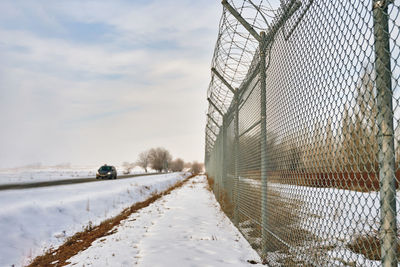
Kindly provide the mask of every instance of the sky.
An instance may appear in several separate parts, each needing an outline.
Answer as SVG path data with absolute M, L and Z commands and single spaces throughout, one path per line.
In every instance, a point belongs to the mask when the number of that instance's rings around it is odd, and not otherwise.
M 0 168 L 16 167 L 36 163 L 47 165 L 66 163 L 81 165 L 120 164 L 125 161 L 132 162 L 136 160 L 139 153 L 149 148 L 162 146 L 169 150 L 174 158 L 180 157 L 187 161 L 204 161 L 204 131 L 207 105 L 206 92 L 210 77 L 210 66 L 222 8 L 219 0 L 192 0 L 85 0 L 37 0 L 0 0 L 0 122 L 2 126 L 0 134 Z

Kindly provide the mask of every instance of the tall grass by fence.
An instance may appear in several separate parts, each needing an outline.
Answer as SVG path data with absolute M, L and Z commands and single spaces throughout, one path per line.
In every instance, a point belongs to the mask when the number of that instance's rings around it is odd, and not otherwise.
M 213 190 L 223 209 L 251 244 L 270 266 L 396 266 L 400 255 L 398 225 L 399 221 L 400 141 L 400 0 L 340 1 L 294 0 L 269 1 L 255 0 L 222 0 L 223 10 L 211 70 L 212 76 L 207 95 L 209 103 L 206 130 L 205 164 L 209 179 L 213 180 Z

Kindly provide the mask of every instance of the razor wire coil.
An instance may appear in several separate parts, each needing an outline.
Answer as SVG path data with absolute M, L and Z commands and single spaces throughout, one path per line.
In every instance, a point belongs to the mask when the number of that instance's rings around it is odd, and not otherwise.
M 215 195 L 221 206 L 256 251 L 272 266 L 396 266 L 400 256 L 399 232 L 400 132 L 400 1 L 354 0 L 348 1 L 286 0 L 279 1 L 231 0 L 227 3 L 258 33 L 264 31 L 267 40 L 259 42 L 225 6 L 220 20 L 219 31 L 211 66 L 232 88 L 227 87 L 221 79 L 213 72 L 206 96 L 210 103 L 207 113 L 205 160 L 207 175 L 212 182 Z M 265 119 L 262 113 L 263 106 L 266 110 Z

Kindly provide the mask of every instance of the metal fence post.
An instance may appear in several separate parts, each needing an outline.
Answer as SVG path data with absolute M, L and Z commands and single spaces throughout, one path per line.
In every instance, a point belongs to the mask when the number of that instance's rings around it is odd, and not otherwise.
M 227 174 L 227 152 L 227 116 L 223 116 L 222 133 L 222 177 L 221 175 L 222 183 L 222 187 L 221 194 L 224 195 L 226 191 L 226 186 L 227 180 L 226 182 Z M 225 196 L 221 196 L 222 198 Z
M 237 90 L 234 97 L 235 103 L 234 129 L 234 151 L 235 157 L 234 162 L 235 166 L 234 173 L 235 177 L 234 178 L 234 193 L 235 191 L 234 198 L 234 221 L 235 225 L 239 225 L 239 183 L 239 132 L 239 91 Z
M 391 1 L 383 1 L 373 0 L 373 6 L 375 49 L 376 87 L 377 91 L 378 123 L 379 165 L 380 187 L 381 215 L 381 253 L 383 266 L 397 266 L 397 233 L 396 210 L 396 186 L 395 165 L 394 142 L 392 96 L 391 76 L 390 49 L 389 43 L 390 35 L 388 29 L 388 3 Z
M 216 190 L 217 200 L 220 201 L 220 184 L 222 173 L 222 167 L 221 169 L 222 161 L 222 149 L 221 134 L 219 134 L 218 140 L 218 144 L 217 157 L 218 161 L 216 166 L 217 170 L 217 178 L 215 182 L 216 186 Z
M 261 97 L 261 102 L 260 100 L 261 108 L 261 167 L 262 203 L 261 207 L 262 219 L 262 252 L 263 256 L 266 256 L 267 248 L 266 249 L 267 229 L 268 225 L 267 224 L 267 170 L 267 158 L 266 121 L 266 46 L 266 36 L 265 32 L 260 32 L 261 39 L 259 47 L 260 51 L 260 75 Z

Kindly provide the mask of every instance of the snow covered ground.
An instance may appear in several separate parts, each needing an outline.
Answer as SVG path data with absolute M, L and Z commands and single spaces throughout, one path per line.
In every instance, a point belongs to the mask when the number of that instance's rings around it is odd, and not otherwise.
M 298 209 L 291 215 L 289 210 L 286 219 L 293 215 L 298 214 L 299 218 L 296 227 L 312 234 L 313 238 L 301 245 L 294 246 L 289 249 L 289 253 L 300 261 L 303 260 L 314 264 L 328 266 L 345 266 L 344 262 L 351 266 L 381 266 L 380 261 L 370 260 L 363 255 L 354 252 L 349 249 L 348 245 L 353 242 L 355 237 L 371 235 L 378 232 L 380 224 L 380 196 L 379 192 L 360 192 L 348 190 L 332 188 L 320 188 L 273 183 L 268 183 L 269 194 L 279 197 L 279 204 L 286 205 L 285 203 L 297 203 Z M 268 262 L 273 266 L 280 266 L 277 260 L 281 260 L 287 258 L 289 254 L 278 251 L 269 253 L 267 257 Z M 261 187 L 261 182 L 256 180 L 241 178 L 242 186 L 247 185 L 246 189 L 251 192 L 252 187 L 256 193 Z M 400 191 L 397 191 L 397 221 L 400 222 Z M 255 243 L 259 242 L 262 239 L 249 237 L 248 238 Z M 251 224 L 249 220 L 243 223 L 242 229 L 247 225 Z M 323 248 L 326 247 L 330 249 L 321 249 L 317 255 L 316 248 Z M 243 229 L 250 233 L 251 229 Z M 257 245 L 261 246 L 261 242 Z
M 189 173 L 170 173 L 172 174 L 138 177 L 130 179 L 100 181 L 95 183 L 88 183 L 19 190 L 9 190 L 0 192 L 0 202 L 2 207 L 0 211 L 0 227 L 2 236 L 0 240 L 0 266 L 20 266 L 26 264 L 31 258 L 43 253 L 44 250 L 52 246 L 56 247 L 64 242 L 66 238 L 81 230 L 90 223 L 96 225 L 106 219 L 116 215 L 126 208 L 137 202 L 143 201 L 154 193 L 163 191 L 189 175 Z
M 206 189 L 206 176 L 197 176 L 183 186 L 167 195 L 145 208 L 133 214 L 119 225 L 115 233 L 93 242 L 91 247 L 71 258 L 69 266 L 131 266 L 135 265 L 142 266 L 252 266 L 247 260 L 261 261 L 258 255 L 223 213 L 215 199 L 213 194 Z
M 24 168 L 4 169 L 0 169 L 0 184 L 21 183 L 34 182 L 47 181 L 51 181 L 63 179 L 77 178 L 88 177 L 95 177 L 97 169 L 93 167 L 83 167 L 65 168 L 45 167 L 43 168 L 34 168 L 30 169 Z
M 53 181 L 57 180 L 78 178 L 89 177 L 95 177 L 97 169 L 101 166 L 75 166 L 71 167 L 48 167 L 26 168 L 18 168 L 0 169 L 0 184 L 29 183 L 36 182 L 49 181 Z M 135 168 L 131 170 L 130 174 L 137 174 L 144 173 L 143 169 L 139 167 L 135 167 Z M 117 171 L 118 175 L 122 175 L 124 170 L 122 167 L 116 166 Z
M 364 255 L 352 252 L 347 246 L 356 236 L 365 236 L 370 235 L 379 231 L 380 219 L 380 197 L 379 192 L 359 192 L 355 191 L 331 188 L 321 188 L 299 187 L 285 185 L 273 184 L 270 186 L 275 190 L 280 191 L 281 195 L 294 196 L 293 191 L 302 192 L 298 197 L 298 202 L 302 204 L 302 213 L 308 217 L 307 224 L 303 224 L 303 228 L 314 234 L 317 237 L 318 243 L 312 242 L 308 245 L 313 247 L 320 246 L 330 246 L 335 247 L 330 250 L 326 251 L 326 257 L 315 257 L 314 262 L 325 263 L 328 257 L 331 260 L 329 265 L 334 266 L 343 266 L 343 262 L 349 262 L 355 266 L 381 266 L 380 261 L 375 261 L 367 259 Z M 400 222 L 400 208 L 397 203 L 397 222 Z M 397 195 L 397 202 L 400 203 L 400 193 L 398 190 Z M 307 245 L 303 247 L 305 256 L 308 250 Z

